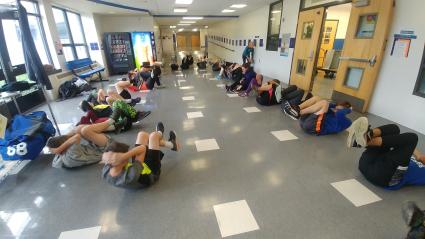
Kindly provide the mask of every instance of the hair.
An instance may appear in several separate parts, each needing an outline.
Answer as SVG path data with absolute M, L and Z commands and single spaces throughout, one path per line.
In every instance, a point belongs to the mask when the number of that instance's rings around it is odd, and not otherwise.
M 67 135 L 61 135 L 63 136 L 58 136 L 49 138 L 46 143 L 47 147 L 52 148 L 57 148 L 61 146 L 64 142 L 68 140 L 71 136 Z
M 108 145 L 105 149 L 105 150 L 103 151 L 108 152 L 125 153 L 128 152 L 129 148 L 130 148 L 129 145 L 122 143 L 114 141 Z
M 347 108 L 351 108 L 352 106 L 350 102 L 346 101 L 341 101 L 343 102 L 338 102 L 337 105 L 340 106 Z
M 243 68 L 248 69 L 250 68 L 250 64 L 248 63 L 244 63 L 242 66 Z
M 87 100 L 83 100 L 80 104 L 80 108 L 85 112 L 86 112 L 93 109 L 89 102 Z

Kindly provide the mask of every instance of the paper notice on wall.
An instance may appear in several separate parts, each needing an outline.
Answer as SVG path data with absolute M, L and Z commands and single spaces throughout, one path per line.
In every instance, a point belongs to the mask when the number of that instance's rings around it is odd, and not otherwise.
M 282 37 L 282 44 L 280 54 L 280 56 L 284 56 L 287 57 L 289 56 L 290 40 L 291 34 L 283 34 Z
M 0 138 L 4 138 L 7 125 L 7 123 L 8 119 L 4 116 L 0 114 Z
M 393 47 L 391 52 L 391 56 L 394 56 L 400 58 L 408 58 L 410 49 L 411 41 L 411 39 L 399 39 L 395 38 L 394 40 Z

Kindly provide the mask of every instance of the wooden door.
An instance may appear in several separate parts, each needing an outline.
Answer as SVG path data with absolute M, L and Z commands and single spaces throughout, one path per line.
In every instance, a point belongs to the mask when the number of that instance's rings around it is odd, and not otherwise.
M 294 52 L 291 74 L 290 84 L 295 85 L 305 90 L 309 90 L 310 89 L 317 58 L 317 53 L 320 42 L 320 37 L 324 15 L 324 8 L 317 8 L 311 10 L 300 12 L 298 22 L 298 26 L 296 40 L 296 44 Z
M 337 74 L 334 91 L 332 98 L 335 100 L 346 100 L 350 101 L 355 109 L 361 112 L 367 111 L 374 89 L 384 55 L 385 48 L 388 41 L 388 35 L 392 21 L 394 6 L 394 0 L 369 0 L 369 5 L 360 7 L 353 6 L 350 18 L 343 50 Z
M 191 38 L 191 44 L 192 48 L 199 48 L 200 46 L 200 35 L 198 34 L 196 35 L 192 35 Z
M 180 48 L 185 48 L 187 47 L 186 44 L 187 46 L 186 41 L 186 36 L 178 34 L 177 35 L 177 47 Z

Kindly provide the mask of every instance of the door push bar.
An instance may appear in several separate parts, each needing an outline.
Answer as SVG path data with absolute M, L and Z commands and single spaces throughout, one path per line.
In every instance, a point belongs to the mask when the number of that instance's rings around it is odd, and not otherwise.
M 361 58 L 345 57 L 340 57 L 339 60 L 345 60 L 359 62 L 365 62 L 370 63 L 368 64 L 372 67 L 376 64 L 377 60 L 377 56 L 376 55 L 374 56 L 370 59 Z

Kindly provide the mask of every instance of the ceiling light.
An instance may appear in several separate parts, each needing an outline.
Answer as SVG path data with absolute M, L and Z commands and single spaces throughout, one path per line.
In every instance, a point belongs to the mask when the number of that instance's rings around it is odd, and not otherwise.
M 208 26 L 205 26 L 206 29 L 208 29 Z
M 235 4 L 231 6 L 229 7 L 231 8 L 243 8 L 247 6 L 246 4 Z
M 197 31 L 199 30 L 196 28 L 195 27 L 192 31 L 196 32 Z
M 274 10 L 276 11 L 272 11 L 271 13 L 276 14 L 277 13 L 281 13 L 281 11 L 279 10 Z
M 184 31 L 184 28 L 181 28 L 177 31 L 181 32 Z
M 235 10 L 228 9 L 224 9 L 223 11 L 222 9 L 222 13 L 228 13 L 235 12 Z
M 187 11 L 187 9 L 185 8 L 174 8 L 174 12 L 179 13 L 186 13 Z
M 180 23 L 177 25 L 182 26 L 188 26 L 192 24 Z
M 199 20 L 203 19 L 203 17 L 183 17 L 184 20 Z
M 176 0 L 175 3 L 178 4 L 182 4 L 187 5 L 192 4 L 193 0 Z
M 171 29 L 175 29 L 177 27 L 173 25 L 174 26 L 170 26 Z
M 192 24 L 196 23 L 196 21 L 180 21 L 180 23 Z

